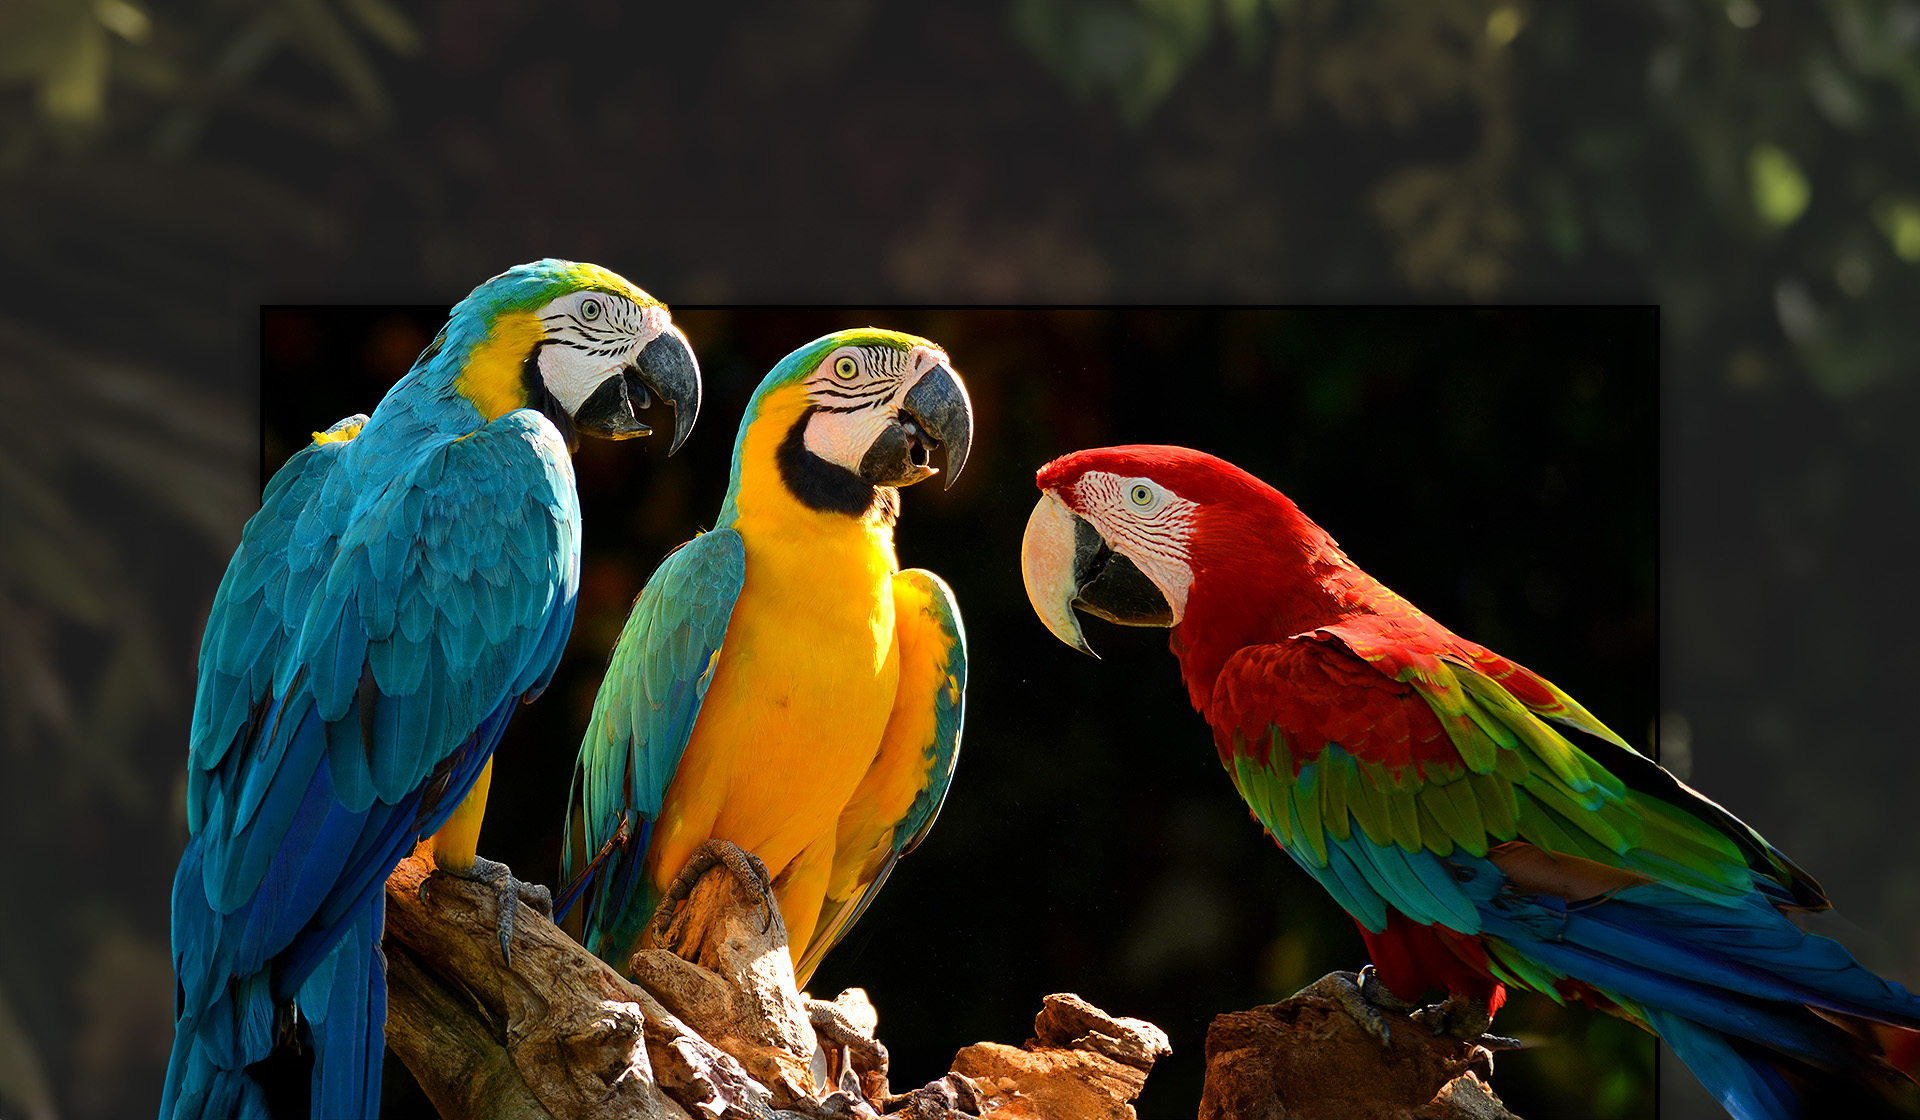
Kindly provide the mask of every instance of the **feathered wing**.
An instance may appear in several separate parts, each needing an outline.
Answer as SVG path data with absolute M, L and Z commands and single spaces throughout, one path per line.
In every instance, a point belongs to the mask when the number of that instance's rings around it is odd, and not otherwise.
M 179 1021 L 162 1116 L 259 1111 L 262 1101 L 241 1070 L 273 1049 L 276 1003 L 295 996 L 317 1052 L 312 1104 L 315 1115 L 371 1114 L 376 1108 L 386 989 L 378 952 L 381 884 L 396 862 L 456 806 L 490 756 L 515 702 L 546 685 L 571 627 L 578 568 L 578 513 L 570 462 L 557 430 L 535 414 L 515 411 L 463 439 L 430 438 L 384 456 L 354 444 L 366 418 L 343 421 L 300 452 L 273 478 L 218 591 L 203 640 L 189 763 L 189 842 L 175 880 L 172 918 Z
M 560 915 L 584 898 L 582 943 L 603 958 L 617 957 L 635 943 L 658 901 L 642 870 L 653 826 L 709 688 L 727 627 L 745 579 L 744 542 L 735 530 L 724 528 L 701 534 L 669 555 L 642 590 L 613 652 L 580 751 L 569 796 L 569 817 L 562 858 Z M 624 825 L 626 836 L 613 843 Z
M 1839 1018 L 1920 1029 L 1920 1000 L 1865 970 L 1835 941 L 1802 933 L 1781 910 L 1825 906 L 1817 884 L 1744 824 L 1639 755 L 1546 681 L 1467 642 L 1425 649 L 1403 645 L 1362 618 L 1235 654 L 1221 672 L 1208 713 L 1225 766 L 1251 808 L 1284 849 L 1361 924 L 1388 986 L 1413 998 L 1430 983 L 1499 982 L 1565 998 L 1590 998 L 1661 1033 L 1729 1107 L 1754 1115 L 1792 1115 L 1792 1096 L 1778 1059 L 1852 1078 L 1884 1070 Z
M 913 568 L 896 574 L 893 583 L 900 672 L 898 692 L 876 758 L 839 818 L 833 863 L 820 917 L 809 943 L 797 955 L 796 980 L 803 985 L 825 955 L 864 912 L 901 856 L 913 850 L 929 831 L 942 806 L 957 761 L 964 720 L 967 661 L 965 631 L 952 590 L 932 572 Z

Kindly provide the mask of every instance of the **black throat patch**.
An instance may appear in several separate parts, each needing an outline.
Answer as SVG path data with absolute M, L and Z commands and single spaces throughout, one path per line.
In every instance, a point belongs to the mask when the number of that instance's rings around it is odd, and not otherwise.
M 548 389 L 540 373 L 539 358 L 541 348 L 549 343 L 543 339 L 535 345 L 522 367 L 522 378 L 527 408 L 535 409 L 547 417 L 558 429 L 571 453 L 578 450 L 579 439 L 570 415 Z
M 852 471 L 823 459 L 806 448 L 804 435 L 808 422 L 818 409 L 810 406 L 791 427 L 777 450 L 776 461 L 782 481 L 798 501 L 814 510 L 841 513 L 856 517 L 876 515 L 891 527 L 896 521 L 901 503 L 896 488 L 871 485 Z

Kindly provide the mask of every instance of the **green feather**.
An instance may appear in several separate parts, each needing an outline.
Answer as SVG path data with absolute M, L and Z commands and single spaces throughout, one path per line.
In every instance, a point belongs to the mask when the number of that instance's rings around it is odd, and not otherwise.
M 1633 846 L 1611 819 L 1616 813 L 1583 805 L 1568 797 L 1563 789 L 1552 782 L 1538 777 L 1523 784 L 1524 788 L 1544 807 L 1606 847 L 1610 853 L 1623 853 Z
M 1426 795 L 1434 789 L 1429 787 L 1413 797 L 1421 832 L 1423 844 L 1436 855 L 1446 856 L 1451 854 L 1454 846 L 1449 831 L 1436 818 L 1431 810 L 1432 807 Z
M 1555 988 L 1555 981 L 1563 978 L 1563 974 L 1529 959 L 1498 938 L 1488 938 L 1484 942 L 1489 954 L 1489 962 L 1497 978 L 1513 986 L 1527 988 L 1545 995 L 1560 1003 L 1566 1002 Z
M 1411 793 L 1397 788 L 1387 793 L 1386 798 L 1389 810 L 1389 821 L 1394 841 L 1408 852 L 1417 852 L 1422 846 L 1417 806 Z
M 1294 767 L 1288 742 L 1285 736 L 1278 727 L 1270 726 L 1268 767 L 1283 778 L 1290 779 L 1293 773 Z
M 1297 834 L 1313 852 L 1315 865 L 1321 867 L 1327 866 L 1326 835 L 1322 823 L 1319 795 L 1319 780 L 1320 766 L 1317 762 L 1303 767 L 1293 783 L 1289 798 L 1294 820 L 1298 822 Z
M 1532 776 L 1532 771 L 1523 753 L 1517 749 L 1503 749 L 1497 754 L 1495 767 L 1492 772 L 1515 784 L 1524 782 Z
M 1450 841 L 1447 852 L 1435 852 L 1442 855 L 1449 854 L 1453 843 L 1470 844 L 1479 832 L 1470 833 L 1466 822 L 1459 813 L 1453 800 L 1448 791 L 1457 783 L 1431 784 L 1421 791 L 1419 798 L 1425 817 L 1436 823 L 1436 831 Z M 1435 838 L 1428 836 L 1428 843 L 1431 848 Z
M 1286 822 L 1286 826 L 1296 846 L 1306 839 L 1298 813 L 1298 807 L 1295 801 L 1287 792 L 1283 792 L 1280 803 L 1276 808 L 1284 810 L 1282 815 Z
M 1387 806 L 1387 795 L 1381 784 L 1381 766 L 1355 760 L 1357 768 L 1349 798 L 1352 815 L 1359 824 L 1368 841 L 1383 846 L 1393 842 L 1390 810 Z M 1358 799 L 1351 797 L 1351 791 L 1357 791 Z
M 1452 807 L 1460 822 L 1459 831 L 1453 834 L 1464 850 L 1475 856 L 1485 856 L 1487 848 L 1487 831 L 1473 785 L 1464 778 L 1440 787 L 1452 803 Z
M 1352 756 L 1339 748 L 1329 747 L 1321 758 L 1322 818 L 1329 833 L 1338 841 L 1347 841 L 1351 834 L 1351 822 L 1349 810 L 1350 784 L 1358 780 Z
M 1235 754 L 1234 759 L 1236 785 L 1254 813 L 1282 845 L 1291 845 L 1293 839 L 1286 813 L 1276 813 L 1271 796 L 1277 783 L 1272 772 L 1261 769 L 1244 754 Z
M 1512 783 L 1500 774 L 1474 774 L 1467 779 L 1488 835 L 1497 841 L 1502 842 L 1513 839 L 1517 832 L 1517 810 L 1516 796 Z
M 1496 719 L 1517 734 L 1541 761 L 1572 790 L 1584 793 L 1598 785 L 1617 795 L 1625 788 L 1619 781 L 1581 753 L 1569 742 L 1516 700 L 1499 684 L 1476 673 L 1462 672 L 1459 678 L 1476 700 L 1489 709 Z
M 1710 898 L 1744 894 L 1751 886 L 1751 875 L 1737 846 L 1724 835 L 1703 825 L 1689 814 L 1654 798 L 1630 795 L 1631 806 L 1639 810 L 1643 833 L 1640 847 L 1628 865 L 1653 866 L 1644 855 L 1660 857 L 1662 878 L 1668 878 L 1674 887 Z M 1675 870 L 1689 873 L 1698 880 L 1691 883 L 1674 877 Z
M 1542 807 L 1530 791 L 1516 791 L 1518 807 L 1518 833 L 1520 837 L 1550 852 L 1577 856 L 1612 866 L 1618 866 L 1618 855 L 1579 828 L 1568 828 L 1562 818 Z

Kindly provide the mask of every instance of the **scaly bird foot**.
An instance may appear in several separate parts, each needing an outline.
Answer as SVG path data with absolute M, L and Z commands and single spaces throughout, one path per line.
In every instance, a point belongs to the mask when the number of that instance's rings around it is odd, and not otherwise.
M 1299 994 L 1318 996 L 1338 1004 L 1369 1033 L 1390 1049 L 1393 1037 L 1382 1011 L 1405 1016 L 1424 1026 L 1437 1037 L 1453 1037 L 1493 1051 L 1523 1048 L 1523 1044 L 1515 1039 L 1485 1033 L 1492 1021 L 1487 1002 L 1454 993 L 1443 1002 L 1423 1007 L 1397 998 L 1379 978 L 1371 964 L 1358 973 L 1338 972 L 1328 974 L 1302 990 Z
M 1411 1018 L 1427 1027 L 1436 1037 L 1447 1036 L 1474 1043 L 1489 1050 L 1506 1050 L 1523 1048 L 1523 1044 L 1516 1039 L 1486 1033 L 1491 1024 L 1491 1014 L 1487 1001 L 1454 993 L 1440 1003 L 1429 1005 L 1412 1012 Z
M 878 1017 L 861 989 L 848 989 L 832 1002 L 802 997 L 825 1061 L 826 1079 L 817 1089 L 842 1091 L 857 1099 L 877 1098 L 886 1095 L 885 1080 L 889 1065 L 888 1050 L 873 1036 Z
M 524 902 L 550 921 L 554 913 L 550 890 L 545 886 L 520 880 L 512 876 L 507 865 L 476 856 L 472 867 L 464 873 L 447 868 L 440 869 L 456 877 L 493 886 L 497 894 L 498 934 L 504 961 L 511 965 L 510 941 L 518 902 Z
M 1339 1005 L 1365 1030 L 1389 1049 L 1392 1045 L 1391 1031 L 1382 1013 L 1382 1009 L 1404 1015 L 1416 1005 L 1397 999 L 1377 977 L 1372 965 L 1367 965 L 1358 974 L 1341 971 L 1330 973 L 1304 988 L 1297 994 L 1324 998 Z
M 763 933 L 772 929 L 775 901 L 768 871 L 759 857 L 728 841 L 709 839 L 696 848 L 665 892 L 648 923 L 646 944 L 664 945 L 677 905 L 688 898 L 702 877 L 715 866 L 725 866 L 749 894 L 756 896 L 763 909 Z

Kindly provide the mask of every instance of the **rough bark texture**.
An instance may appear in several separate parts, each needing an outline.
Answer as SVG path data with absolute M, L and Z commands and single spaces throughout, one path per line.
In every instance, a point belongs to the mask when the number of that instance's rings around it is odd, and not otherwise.
M 531 909 L 517 902 L 510 967 L 502 957 L 497 938 L 497 902 L 492 888 L 434 872 L 429 859 L 417 855 L 402 862 L 387 882 L 387 950 L 390 982 L 388 1040 L 445 1118 L 556 1117 L 583 1120 L 639 1117 L 662 1120 L 764 1117 L 771 1102 L 767 1090 L 752 1081 L 739 1061 L 711 1045 L 645 990 L 628 982 Z
M 857 988 L 810 1008 L 796 991 L 781 917 L 723 867 L 702 878 L 670 924 L 663 947 L 635 954 L 630 983 L 524 904 L 516 902 L 511 966 L 500 953 L 495 889 L 438 873 L 423 853 L 401 863 L 387 883 L 388 1040 L 447 1120 L 487 1117 L 580 1120 L 838 1120 L 883 1115 L 895 1120 L 1137 1120 L 1133 1106 L 1153 1063 L 1171 1051 L 1165 1034 L 1148 1022 L 1115 1017 L 1068 993 L 1047 996 L 1024 1048 L 983 1041 L 958 1052 L 947 1075 L 907 1094 L 887 1091 L 885 1050 L 872 1037 L 878 1016 Z M 1434 1036 L 1403 1016 L 1385 1015 L 1395 1043 L 1386 1049 L 1335 1003 L 1304 992 L 1282 1003 L 1217 1017 L 1206 1041 L 1207 1075 L 1199 1120 L 1515 1120 L 1486 1086 L 1492 1056 L 1483 1048 Z M 816 1089 L 816 1078 L 849 1086 L 858 1092 Z M 831 1062 L 815 1045 L 836 1035 Z M 838 1078 L 838 1066 L 849 1063 L 853 1078 Z
M 754 1079 L 769 1088 L 777 1108 L 803 1107 L 814 1099 L 814 1077 L 810 1065 L 816 1045 L 815 1035 L 795 983 L 785 926 L 777 908 L 767 906 L 723 868 L 702 877 L 668 928 L 664 947 L 639 951 L 628 968 L 634 979 L 707 1041 L 737 1058 Z
M 402 862 L 387 883 L 388 1039 L 444 1117 L 684 1120 L 975 1120 L 1137 1120 L 1133 1106 L 1155 1061 L 1171 1051 L 1165 1034 L 1149 1022 L 1112 1016 L 1072 994 L 1048 995 L 1023 1048 L 984 1041 L 960 1050 L 943 1077 L 905 1094 L 888 1092 L 885 1048 L 872 1038 L 878 1015 L 857 988 L 830 1004 L 808 1003 L 796 991 L 781 917 L 723 866 L 702 877 L 669 926 L 663 948 L 642 950 L 630 962 L 637 984 L 622 977 L 534 911 L 516 901 L 511 965 L 500 954 L 496 890 L 439 873 L 422 853 Z M 1438 1038 L 1403 1016 L 1385 1015 L 1395 1043 L 1386 1049 L 1338 1004 L 1304 992 L 1282 1003 L 1217 1017 L 1206 1042 L 1207 1076 L 1199 1120 L 1515 1120 L 1485 1085 L 1492 1056 L 1480 1046 Z
M 1280 1003 L 1219 1016 L 1210 1025 L 1205 1046 L 1207 1068 L 1199 1120 L 1519 1120 L 1502 1106 L 1484 1080 L 1491 1074 L 1492 1056 L 1486 1049 L 1460 1040 L 1440 1038 L 1402 1015 L 1384 1014 L 1394 1042 L 1390 1049 L 1362 1028 L 1339 1004 L 1304 992 Z
M 1035 1023 L 1035 1036 L 1022 1049 L 984 1041 L 958 1052 L 951 1067 L 983 1095 L 981 1115 L 991 1120 L 1137 1120 L 1131 1103 L 1139 1095 L 1153 1062 L 1171 1051 L 1165 1032 L 1142 1020 L 1112 1017 L 1073 994 L 1048 995 Z
M 922 1088 L 896 1095 L 886 1089 L 886 1050 L 871 1037 L 878 1016 L 858 988 L 810 1008 L 795 989 L 784 924 L 724 867 L 702 877 L 668 928 L 665 948 L 643 950 L 630 962 L 637 984 L 622 977 L 524 904 L 516 902 L 510 966 L 500 953 L 495 889 L 438 873 L 424 851 L 403 862 L 387 882 L 388 1040 L 447 1120 L 505 1117 L 574 1120 L 842 1120 L 886 1114 L 890 1120 L 1126 1120 L 1153 1060 L 1168 1051 L 1164 1034 L 1147 1022 L 1112 1017 L 1072 995 L 1048 996 L 1026 1050 L 981 1043 L 960 1052 L 952 1072 Z M 832 1063 L 819 1054 L 821 1072 L 847 1062 L 860 1092 L 815 1090 L 816 1030 L 842 1036 Z

